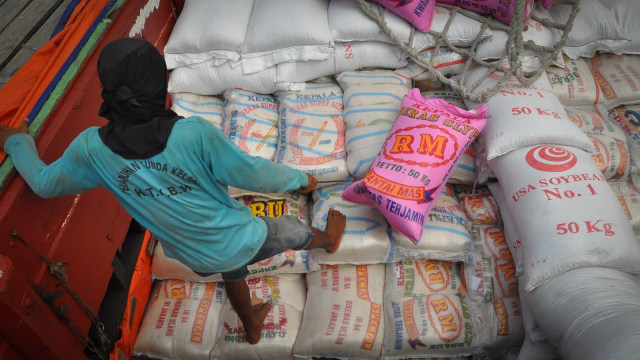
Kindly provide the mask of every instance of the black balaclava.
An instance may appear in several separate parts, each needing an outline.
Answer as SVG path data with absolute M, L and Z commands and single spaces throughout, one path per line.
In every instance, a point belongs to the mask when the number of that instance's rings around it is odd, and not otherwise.
M 183 117 L 166 108 L 167 92 L 167 69 L 164 59 L 158 50 L 148 41 L 136 38 L 122 38 L 114 41 L 106 45 L 101 52 L 97 64 L 99 77 L 103 87 L 102 95 L 103 103 L 97 114 L 109 120 L 107 124 L 99 129 L 99 134 L 104 144 L 116 153 L 127 159 L 142 159 L 151 157 L 163 151 L 175 122 Z

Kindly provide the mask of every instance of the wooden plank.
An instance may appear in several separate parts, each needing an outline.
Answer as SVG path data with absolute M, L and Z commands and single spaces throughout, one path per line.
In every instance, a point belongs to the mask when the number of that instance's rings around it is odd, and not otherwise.
M 0 0 L 0 32 L 2 32 L 20 13 L 25 7 L 29 4 L 30 0 Z
M 63 2 L 30 39 L 27 40 L 25 44 L 23 44 L 18 52 L 8 63 L 5 67 L 0 69 L 0 88 L 6 84 L 9 80 L 29 59 L 34 53 L 50 39 L 52 33 L 66 9 L 72 0 L 64 0 Z
M 11 59 L 20 49 L 20 45 L 26 42 L 27 39 L 31 38 L 61 4 L 64 0 L 33 0 L 23 10 L 0 34 L 0 68 L 4 68 Z

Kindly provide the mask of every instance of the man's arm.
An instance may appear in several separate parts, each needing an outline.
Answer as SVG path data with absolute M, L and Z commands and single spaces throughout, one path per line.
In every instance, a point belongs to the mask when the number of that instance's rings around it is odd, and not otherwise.
M 0 144 L 6 153 L 11 156 L 16 169 L 34 192 L 44 198 L 77 194 L 99 186 L 98 180 L 90 167 L 84 162 L 85 156 L 85 149 L 77 137 L 61 157 L 50 165 L 46 165 L 39 157 L 33 138 L 27 133 L 28 122 L 26 118 L 18 129 L 0 125 Z

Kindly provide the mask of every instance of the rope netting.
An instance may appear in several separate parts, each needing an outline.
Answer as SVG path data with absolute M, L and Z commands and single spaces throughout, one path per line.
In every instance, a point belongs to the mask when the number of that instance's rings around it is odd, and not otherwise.
M 465 98 L 478 103 L 483 103 L 497 93 L 506 81 L 514 77 L 523 85 L 530 85 L 538 79 L 560 54 L 566 42 L 579 9 L 579 0 L 556 0 L 553 6 L 564 5 L 571 5 L 571 11 L 566 23 L 558 23 L 549 18 L 543 18 L 532 13 L 528 18 L 523 18 L 526 0 L 516 0 L 512 21 L 510 25 L 494 21 L 492 15 L 486 16 L 463 9 L 457 6 L 437 3 L 437 6 L 448 9 L 451 14 L 442 32 L 432 30 L 428 32 L 437 39 L 433 54 L 438 54 L 441 49 L 449 49 L 466 59 L 463 71 L 459 76 L 447 76 L 437 69 L 436 62 L 437 56 L 432 56 L 428 59 L 421 58 L 420 53 L 411 46 L 416 29 L 413 26 L 409 41 L 404 41 L 395 35 L 385 20 L 386 10 L 380 5 L 371 3 L 366 0 L 355 0 L 364 13 L 377 22 L 383 32 L 387 34 L 399 48 L 406 52 L 413 61 L 429 71 L 441 82 L 458 92 Z M 457 15 L 462 15 L 480 22 L 481 26 L 470 47 L 462 47 L 454 45 L 450 40 L 447 34 L 454 19 Z M 476 53 L 477 45 L 484 39 L 483 35 L 487 29 L 507 31 L 509 35 L 503 52 L 498 60 L 485 61 L 479 58 Z M 531 40 L 524 41 L 523 33 L 530 18 L 547 27 L 561 32 L 559 39 L 551 46 L 540 45 Z M 523 54 L 525 50 L 533 50 L 546 55 L 541 60 L 541 66 L 534 70 L 524 70 L 523 65 Z M 467 71 L 477 66 L 487 66 L 487 73 L 472 84 L 464 86 Z M 479 93 L 472 93 L 492 73 L 503 73 L 493 88 Z

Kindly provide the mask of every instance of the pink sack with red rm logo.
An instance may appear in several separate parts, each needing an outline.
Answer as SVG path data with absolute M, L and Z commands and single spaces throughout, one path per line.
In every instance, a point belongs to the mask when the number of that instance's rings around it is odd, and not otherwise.
M 478 135 L 486 124 L 488 107 L 485 103 L 469 111 L 461 109 L 438 98 L 428 98 L 421 95 L 419 89 L 413 88 L 403 99 L 399 114 L 381 150 L 364 179 L 350 184 L 343 193 L 342 199 L 355 203 L 376 206 L 383 214 L 391 226 L 416 243 L 420 241 L 424 220 L 464 151 Z

